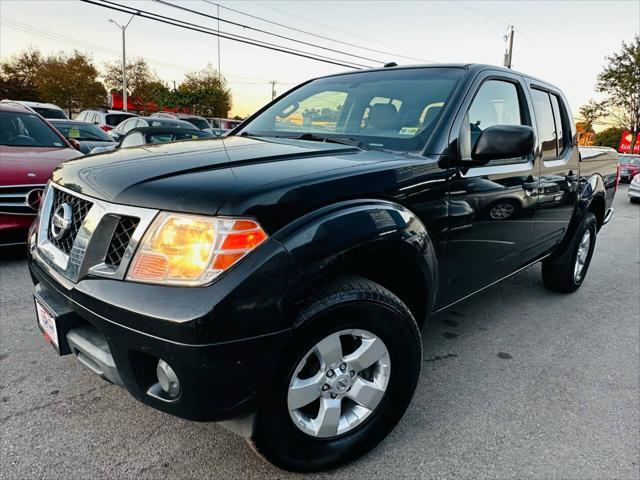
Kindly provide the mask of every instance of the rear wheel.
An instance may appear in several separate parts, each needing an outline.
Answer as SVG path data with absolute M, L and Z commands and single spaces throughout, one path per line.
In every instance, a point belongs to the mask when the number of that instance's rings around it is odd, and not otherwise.
M 597 231 L 597 223 L 595 215 L 589 211 L 576 230 L 569 246 L 567 255 L 561 256 L 562 260 L 555 259 L 543 262 L 542 267 L 543 283 L 550 289 L 566 293 L 570 293 L 578 289 L 582 284 L 586 276 L 595 247 Z
M 360 277 L 348 277 L 331 284 L 320 293 L 318 299 L 302 313 L 299 326 L 292 336 L 278 369 L 272 391 L 258 412 L 252 442 L 255 449 L 269 461 L 284 469 L 299 471 L 316 471 L 335 467 L 348 462 L 369 451 L 389 433 L 405 412 L 417 384 L 422 361 L 421 340 L 417 325 L 407 307 L 393 294 L 376 283 Z

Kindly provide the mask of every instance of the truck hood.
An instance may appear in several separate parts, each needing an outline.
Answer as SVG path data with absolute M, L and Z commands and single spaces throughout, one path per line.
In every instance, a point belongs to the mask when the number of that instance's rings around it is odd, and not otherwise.
M 232 137 L 197 140 L 120 149 L 112 152 L 93 155 L 60 166 L 53 174 L 53 182 L 83 194 L 118 204 L 194 213 L 215 214 L 227 200 L 269 184 L 321 174 L 328 171 L 352 167 L 380 159 L 380 152 L 372 158 L 366 152 L 353 147 L 330 143 L 268 138 Z
M 69 148 L 43 147 L 19 147 L 2 145 L 0 149 L 0 185 L 4 186 L 17 185 L 42 184 L 47 182 L 53 170 L 63 162 L 83 155 L 76 150 Z

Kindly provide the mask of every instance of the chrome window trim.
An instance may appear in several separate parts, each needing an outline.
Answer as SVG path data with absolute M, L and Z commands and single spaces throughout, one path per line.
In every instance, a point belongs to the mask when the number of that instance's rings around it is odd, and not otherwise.
M 50 182 L 46 188 L 37 229 L 38 234 L 37 245 L 34 257 L 39 261 L 46 264 L 67 279 L 75 283 L 89 275 L 115 279 L 124 279 L 126 271 L 138 245 L 147 229 L 159 211 L 154 209 L 128 206 L 109 202 L 82 194 Z M 54 188 L 90 202 L 92 206 L 84 219 L 75 239 L 69 255 L 65 254 L 49 241 L 48 234 L 51 219 Z M 105 257 L 120 216 L 128 216 L 138 218 L 139 222 L 123 255 L 122 262 L 116 267 L 105 264 Z

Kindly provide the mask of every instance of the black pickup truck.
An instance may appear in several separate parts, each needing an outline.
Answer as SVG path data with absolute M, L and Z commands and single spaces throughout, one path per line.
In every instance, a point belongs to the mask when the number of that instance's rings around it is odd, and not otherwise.
M 485 65 L 440 65 L 384 68 L 329 76 L 308 81 L 278 98 L 224 137 L 121 149 L 64 163 L 53 174 L 28 242 L 38 324 L 59 354 L 73 354 L 95 373 L 120 386 L 151 407 L 189 420 L 218 421 L 244 435 L 259 454 L 286 470 L 311 471 L 335 467 L 368 452 L 392 430 L 411 401 L 423 363 L 420 329 L 429 316 L 541 260 L 543 282 L 550 290 L 574 292 L 585 279 L 600 228 L 610 220 L 617 183 L 616 159 L 595 156 L 581 163 L 569 104 L 560 90 L 544 82 L 510 70 Z

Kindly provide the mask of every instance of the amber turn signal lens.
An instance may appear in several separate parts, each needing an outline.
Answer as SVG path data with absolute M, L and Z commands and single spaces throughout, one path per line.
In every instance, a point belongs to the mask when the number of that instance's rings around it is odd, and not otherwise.
M 131 268 L 130 276 L 134 277 L 138 280 L 164 280 L 168 267 L 168 262 L 165 256 L 148 252 L 142 252 L 141 254 L 137 255 Z

